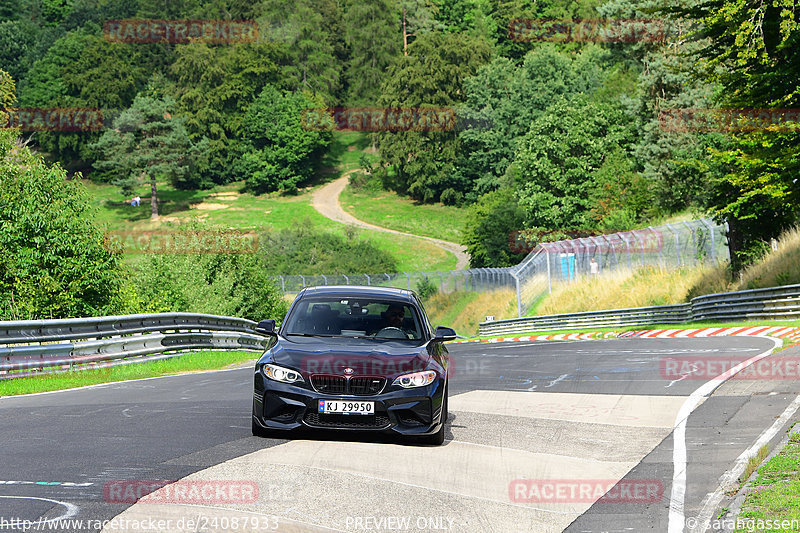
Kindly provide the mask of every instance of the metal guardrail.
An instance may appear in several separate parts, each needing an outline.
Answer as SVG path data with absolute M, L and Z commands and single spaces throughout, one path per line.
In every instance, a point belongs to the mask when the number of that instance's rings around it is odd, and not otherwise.
M 173 357 L 186 350 L 221 349 L 244 351 L 262 351 L 267 338 L 254 332 L 255 322 L 240 318 L 188 313 L 164 313 L 70 319 L 0 322 L 0 380 L 74 369 L 89 369 Z
M 490 335 L 516 333 L 538 330 L 577 329 L 592 327 L 605 327 L 656 324 L 670 324 L 706 320 L 735 320 L 762 319 L 787 320 L 800 318 L 800 284 L 787 286 L 713 294 L 697 297 L 685 304 L 634 308 L 542 316 L 485 322 L 479 324 L 480 335 Z

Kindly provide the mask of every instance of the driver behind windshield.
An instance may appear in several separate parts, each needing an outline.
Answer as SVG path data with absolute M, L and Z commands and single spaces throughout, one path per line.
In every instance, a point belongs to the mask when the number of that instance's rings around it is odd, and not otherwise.
M 376 337 L 386 337 L 391 338 L 396 336 L 391 332 L 402 333 L 405 338 L 417 338 L 418 336 L 415 331 L 404 328 L 404 321 L 406 310 L 405 306 L 401 304 L 389 304 L 386 310 L 381 315 L 383 320 L 375 334 Z

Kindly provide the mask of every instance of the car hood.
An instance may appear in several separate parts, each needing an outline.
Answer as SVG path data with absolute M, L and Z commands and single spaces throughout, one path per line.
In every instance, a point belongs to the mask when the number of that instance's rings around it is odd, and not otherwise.
M 281 338 L 271 350 L 271 359 L 277 364 L 299 370 L 303 375 L 318 374 L 345 375 L 356 376 L 362 375 L 392 377 L 428 368 L 430 361 L 426 343 L 410 343 L 403 341 L 378 341 L 369 339 L 307 338 L 289 340 Z

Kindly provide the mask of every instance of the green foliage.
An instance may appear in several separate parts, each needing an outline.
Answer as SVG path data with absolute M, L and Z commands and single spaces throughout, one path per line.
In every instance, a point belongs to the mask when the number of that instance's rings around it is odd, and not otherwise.
M 421 299 L 426 300 L 437 294 L 439 289 L 436 284 L 435 284 L 426 276 L 418 281 L 416 285 L 415 290 L 418 295 Z
M 800 104 L 796 81 L 800 75 L 800 23 L 792 3 L 775 0 L 763 4 L 722 0 L 714 0 L 699 4 L 665 10 L 701 23 L 704 46 L 695 52 L 695 58 L 701 66 L 705 79 L 720 84 L 722 89 L 716 99 L 722 107 L 745 108 L 797 108 Z M 773 127 L 731 134 L 728 145 L 711 148 L 711 168 L 717 171 L 713 177 L 706 205 L 716 218 L 727 221 L 730 227 L 729 241 L 733 256 L 733 266 L 737 269 L 758 256 L 763 242 L 795 223 L 800 213 L 800 161 L 797 157 L 800 135 L 795 121 L 794 128 L 786 123 Z
M 518 251 L 512 249 L 513 235 L 523 227 L 524 213 L 517 203 L 513 190 L 506 188 L 484 194 L 474 205 L 469 207 L 469 214 L 464 230 L 464 238 L 462 242 L 467 248 L 470 258 L 470 267 L 474 268 L 497 267 L 511 266 L 518 263 L 526 254 L 526 250 Z
M 526 212 L 526 225 L 551 229 L 586 228 L 590 226 L 589 213 L 592 207 L 589 194 L 595 187 L 594 173 L 602 166 L 608 154 L 618 149 L 625 150 L 631 141 L 630 119 L 617 107 L 590 101 L 584 97 L 577 97 L 572 100 L 561 99 L 531 125 L 531 129 L 521 143 L 513 171 L 519 187 L 518 193 L 520 204 Z
M 390 0 L 375 0 L 368 2 L 352 2 L 347 5 L 344 15 L 346 38 L 350 51 L 350 59 L 347 66 L 346 77 L 348 84 L 348 102 L 353 105 L 374 105 L 380 94 L 380 86 L 385 71 L 393 60 L 400 52 L 402 43 L 396 30 L 396 4 Z
M 461 186 L 466 199 L 472 201 L 479 195 L 504 185 L 506 172 L 515 155 L 519 141 L 528 131 L 532 123 L 559 97 L 570 97 L 575 94 L 592 92 L 601 82 L 600 64 L 604 54 L 597 48 L 591 47 L 574 56 L 558 52 L 554 46 L 544 44 L 527 54 L 519 67 L 509 59 L 499 58 L 480 68 L 474 77 L 464 80 L 466 103 L 460 108 L 460 115 L 466 121 L 486 122 L 490 127 L 469 128 L 459 133 L 460 146 L 453 181 Z
M 339 42 L 344 34 L 342 26 L 340 9 L 334 0 L 263 0 L 263 14 L 258 20 L 259 26 L 270 40 L 286 44 L 289 60 L 282 73 L 289 88 L 296 91 L 305 91 L 329 105 L 335 101 L 340 89 L 342 64 L 336 60 L 337 47 L 342 46 Z
M 490 51 L 487 42 L 466 35 L 430 33 L 418 37 L 408 48 L 408 56 L 399 57 L 390 68 L 381 89 L 380 105 L 392 107 L 438 107 L 444 115 L 454 112 L 456 105 L 463 101 L 463 84 L 465 79 L 475 74 L 480 65 L 489 59 Z M 425 202 L 441 200 L 446 203 L 461 203 L 464 187 L 453 182 L 453 168 L 458 147 L 457 132 L 451 131 L 408 131 L 379 133 L 377 137 L 381 155 L 380 176 L 388 187 Z M 387 165 L 393 167 L 392 175 L 387 170 Z
M 21 79 L 30 67 L 31 53 L 34 47 L 36 36 L 36 27 L 28 21 L 22 20 L 9 20 L 0 22 L 0 65 L 5 69 L 16 79 Z
M 186 131 L 183 118 L 171 116 L 176 106 L 172 98 L 159 99 L 146 96 L 137 96 L 132 106 L 115 119 L 112 129 L 107 130 L 93 148 L 101 155 L 96 165 L 100 170 L 106 170 L 114 176 L 113 181 L 127 194 L 131 194 L 136 187 L 149 181 L 151 185 L 151 217 L 158 217 L 157 180 L 167 180 L 177 187 L 186 186 L 194 165 L 202 160 L 205 143 L 192 144 Z
M 272 274 L 294 275 L 299 274 L 317 274 L 390 273 L 398 271 L 396 262 L 390 254 L 375 247 L 372 243 L 358 239 L 355 232 L 349 232 L 346 238 L 333 233 L 315 230 L 307 222 L 298 224 L 296 228 L 264 233 L 260 239 L 260 251 L 264 269 Z
M 257 254 L 220 253 L 216 254 L 168 254 L 148 255 L 131 268 L 131 283 L 134 295 L 128 303 L 130 312 L 195 312 L 247 318 L 256 321 L 266 318 L 282 318 L 286 311 L 286 304 L 275 281 L 265 269 Z M 202 228 L 206 232 L 221 231 L 211 228 Z
M 295 191 L 298 183 L 308 179 L 312 176 L 322 152 L 331 143 L 331 133 L 303 127 L 303 111 L 316 106 L 302 94 L 282 92 L 268 84 L 247 111 L 243 127 L 243 135 L 246 147 L 235 168 L 240 176 L 245 176 L 247 187 L 257 193 L 276 191 Z
M 591 215 L 598 227 L 606 232 L 624 231 L 634 229 L 639 221 L 651 210 L 654 199 L 649 182 L 643 176 L 633 171 L 633 163 L 622 150 L 618 148 L 606 156 L 600 168 L 593 173 L 594 184 L 589 194 L 589 201 L 592 206 Z
M 224 183 L 243 178 L 233 171 L 233 164 L 242 152 L 241 140 L 246 109 L 261 92 L 266 84 L 277 82 L 279 78 L 279 62 L 283 60 L 283 53 L 278 44 L 266 42 L 229 46 L 213 47 L 203 43 L 194 43 L 178 46 L 176 51 L 177 57 L 169 69 L 175 80 L 175 91 L 180 112 L 186 117 L 186 127 L 193 140 L 197 141 L 205 137 L 209 140 L 206 152 L 208 164 L 199 168 L 192 180 L 197 188 L 204 188 L 216 183 Z
M 117 270 L 117 256 L 105 248 L 103 231 L 93 222 L 93 211 L 87 192 L 78 181 L 66 181 L 66 172 L 58 164 L 51 166 L 25 148 L 16 147 L 11 132 L 0 132 L 0 243 L 0 319 L 62 318 L 111 314 L 114 310 L 112 302 L 120 283 Z
M 16 100 L 16 90 L 14 80 L 10 74 L 1 69 L 0 70 L 0 109 L 6 109 L 12 107 Z M 1 126 L 5 124 L 0 124 Z

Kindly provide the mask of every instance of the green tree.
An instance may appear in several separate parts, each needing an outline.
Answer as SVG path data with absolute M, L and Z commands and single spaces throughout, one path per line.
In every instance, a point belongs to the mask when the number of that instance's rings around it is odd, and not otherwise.
M 462 243 L 465 245 L 470 256 L 470 268 L 504 267 L 514 265 L 521 262 L 528 250 L 518 250 L 514 245 L 516 232 L 522 229 L 525 217 L 512 189 L 504 188 L 484 194 L 477 202 L 469 207 Z
M 503 185 L 508 166 L 514 160 L 518 143 L 528 131 L 532 123 L 559 97 L 569 97 L 579 93 L 590 94 L 602 84 L 601 63 L 605 55 L 598 47 L 587 47 L 579 54 L 559 53 L 553 45 L 543 44 L 527 54 L 519 67 L 507 58 L 498 58 L 479 69 L 475 76 L 463 81 L 466 100 L 459 113 L 465 122 L 486 123 L 488 127 L 467 128 L 459 133 L 460 146 L 453 177 L 454 182 L 461 183 L 468 201 L 473 201 L 478 196 Z
M 331 0 L 265 0 L 263 4 L 263 15 L 258 20 L 260 30 L 271 40 L 284 43 L 289 56 L 289 61 L 282 71 L 288 87 L 292 90 L 308 92 L 312 96 L 321 98 L 327 105 L 332 105 L 335 101 L 341 86 L 342 63 L 336 60 L 337 42 L 343 35 L 340 10 L 331 5 Z
M 455 114 L 455 107 L 464 100 L 464 79 L 474 75 L 478 68 L 489 59 L 490 51 L 488 44 L 476 38 L 459 34 L 430 33 L 419 36 L 409 47 L 409 56 L 399 56 L 390 68 L 381 89 L 380 104 L 389 107 L 402 108 L 437 107 L 444 116 Z M 406 131 L 381 133 L 377 135 L 381 159 L 380 177 L 388 187 L 425 202 L 441 200 L 446 203 L 459 203 L 463 197 L 465 185 L 452 182 L 453 167 L 458 147 L 457 131 L 451 129 L 444 131 Z
M 183 118 L 171 116 L 175 111 L 175 102 L 170 98 L 159 99 L 140 95 L 136 97 L 132 105 L 114 120 L 112 129 L 107 130 L 93 147 L 101 155 L 96 164 L 98 169 L 108 171 L 114 175 L 114 181 L 127 195 L 143 183 L 149 183 L 151 191 L 151 219 L 158 219 L 157 181 L 166 179 L 178 187 L 183 186 L 194 165 L 200 160 L 205 150 L 204 142 L 193 145 L 186 131 Z
M 299 93 L 282 92 L 268 84 L 246 112 L 243 128 L 243 153 L 236 165 L 237 174 L 246 176 L 247 187 L 258 193 L 277 191 L 296 191 L 297 184 L 311 177 L 323 151 L 331 141 L 331 133 L 327 131 L 318 131 L 304 127 L 303 114 L 305 110 L 315 107 L 314 103 Z
M 570 100 L 562 99 L 553 105 L 535 122 L 521 143 L 513 170 L 518 186 L 519 203 L 526 210 L 526 226 L 550 229 L 585 229 L 593 225 L 589 217 L 592 206 L 589 193 L 595 188 L 594 174 L 603 164 L 608 154 L 617 149 L 629 151 L 633 136 L 630 119 L 619 107 L 594 102 L 583 96 L 578 96 Z
M 347 66 L 346 77 L 348 84 L 348 102 L 354 105 L 370 105 L 376 102 L 380 94 L 380 86 L 386 70 L 394 58 L 400 53 L 401 47 L 397 37 L 396 4 L 390 0 L 377 0 L 369 2 L 353 2 L 349 3 L 344 14 L 344 19 L 347 43 L 350 50 L 350 59 Z
M 208 163 L 193 176 L 194 187 L 206 187 L 216 183 L 226 183 L 235 179 L 242 179 L 233 170 L 234 163 L 242 154 L 241 140 L 245 111 L 267 83 L 279 83 L 280 73 L 278 64 L 284 60 L 281 46 L 274 43 L 256 43 L 231 46 L 212 47 L 201 42 L 177 46 L 177 59 L 170 69 L 175 81 L 175 92 L 181 114 L 186 115 L 186 127 L 195 142 L 203 138 L 208 138 L 207 154 Z
M 24 20 L 8 20 L 0 22 L 0 65 L 16 79 L 21 79 L 30 67 L 31 60 L 38 29 L 31 22 Z
M 800 108 L 800 92 L 797 88 L 797 80 L 800 76 L 800 20 L 793 4 L 777 0 L 761 3 L 748 1 L 712 0 L 683 7 L 669 7 L 666 11 L 699 23 L 703 30 L 695 35 L 698 40 L 707 39 L 708 45 L 700 49 L 695 56 L 706 78 L 721 85 L 717 100 L 722 107 L 743 108 Z M 800 209 L 800 160 L 797 156 L 800 146 L 800 132 L 795 121 L 785 121 L 772 127 L 761 127 L 751 131 L 732 132 L 729 146 L 711 149 L 712 165 L 718 173 L 712 180 L 707 206 L 716 219 L 727 221 L 734 268 L 738 269 L 758 255 L 763 241 L 776 236 L 783 230 L 797 222 Z
M 89 194 L 78 180 L 68 181 L 64 170 L 58 165 L 50 165 L 24 147 L 16 146 L 14 131 L 0 131 L 0 319 L 16 319 L 59 318 L 104 315 L 114 311 L 114 299 L 120 286 L 116 255 L 104 247 L 104 234 L 95 221 Z M 9 101 L 7 94 L 2 94 L 3 105 Z

